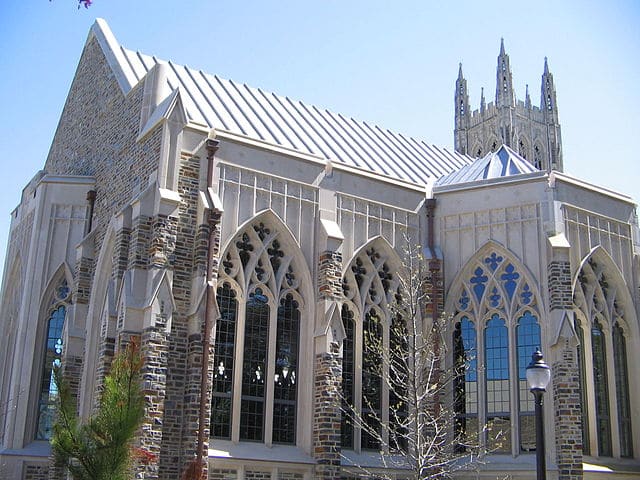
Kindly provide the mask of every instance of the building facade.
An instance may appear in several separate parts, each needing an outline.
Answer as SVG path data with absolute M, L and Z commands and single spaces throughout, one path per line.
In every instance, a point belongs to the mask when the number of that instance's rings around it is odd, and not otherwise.
M 480 108 L 472 111 L 469 104 L 467 82 L 463 75 L 462 64 L 460 64 L 455 93 L 455 126 L 454 139 L 456 151 L 475 157 L 481 157 L 490 152 L 495 152 L 503 144 L 508 146 L 532 163 L 537 168 L 544 171 L 563 171 L 562 145 L 555 86 L 546 57 L 541 83 L 541 98 L 539 107 L 533 105 L 527 88 L 524 102 L 516 99 L 509 57 L 506 51 L 502 40 L 497 60 L 495 101 L 487 104 L 482 89 Z
M 158 459 L 135 470 L 139 479 L 178 479 L 195 452 L 200 414 L 202 342 L 207 310 L 215 326 L 208 367 L 206 424 L 209 479 L 338 479 L 358 476 L 358 466 L 403 479 L 403 469 L 386 470 L 377 443 L 362 429 L 343 423 L 337 391 L 343 387 L 361 413 L 373 408 L 387 424 L 391 392 L 383 386 L 372 391 L 365 343 L 374 318 L 378 320 L 386 340 L 406 242 L 423 245 L 434 288 L 426 318 L 445 307 L 449 363 L 467 362 L 459 381 L 465 396 L 455 404 L 458 433 L 483 446 L 483 461 L 460 477 L 534 478 L 533 406 L 523 373 L 534 348 L 540 345 L 553 372 L 546 400 L 547 464 L 550 479 L 598 478 L 604 470 L 625 478 L 636 478 L 640 461 L 640 383 L 633 367 L 640 361 L 638 310 L 638 242 L 635 206 L 630 198 L 562 174 L 558 126 L 551 158 L 534 167 L 529 151 L 509 147 L 520 132 L 510 126 L 496 151 L 476 159 L 334 113 L 120 47 L 104 20 L 98 20 L 90 32 L 45 165 L 25 188 L 12 218 L 0 309 L 0 478 L 26 479 L 60 478 L 49 467 L 52 404 L 57 394 L 50 377 L 53 365 L 61 365 L 77 396 L 80 415 L 89 417 L 115 352 L 132 339 L 139 341 L 144 362 L 145 419 L 138 442 Z M 207 308 L 207 284 L 215 290 L 215 314 Z M 467 152 L 458 142 L 460 117 L 456 110 L 456 149 Z

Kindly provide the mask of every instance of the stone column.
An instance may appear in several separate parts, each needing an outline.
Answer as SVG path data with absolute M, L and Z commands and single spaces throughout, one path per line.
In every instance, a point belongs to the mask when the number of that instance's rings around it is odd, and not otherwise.
M 556 336 L 550 340 L 551 350 L 550 354 L 552 374 L 551 384 L 545 397 L 548 406 L 545 410 L 546 415 L 553 413 L 556 459 L 559 480 L 579 480 L 583 479 L 582 456 L 582 427 L 581 416 L 580 367 L 577 355 L 578 341 L 574 326 L 571 272 L 569 258 L 569 244 L 563 234 L 559 234 L 549 239 L 552 256 L 547 269 L 549 292 L 549 333 Z M 544 422 L 547 427 L 550 422 Z
M 144 328 L 141 337 L 141 353 L 143 364 L 141 373 L 143 386 L 142 391 L 145 398 L 145 414 L 138 445 L 155 457 L 154 461 L 138 466 L 135 479 L 159 479 L 160 452 L 163 436 L 164 412 L 166 392 L 167 368 L 168 351 L 169 347 L 166 319 L 165 315 L 159 314 L 156 318 L 155 324 Z
M 318 266 L 317 318 L 321 326 L 320 333 L 315 339 L 313 425 L 313 455 L 317 463 L 314 478 L 321 480 L 339 480 L 341 471 L 341 423 L 342 417 L 340 388 L 342 388 L 342 342 L 345 336 L 341 317 L 342 291 L 342 256 L 341 251 L 343 236 L 335 220 L 335 197 L 328 192 L 321 195 L 321 224 L 319 244 L 324 247 L 319 255 Z
M 337 343 L 333 343 L 329 351 L 316 354 L 314 369 L 314 396 L 313 455 L 317 462 L 314 478 L 318 480 L 339 480 L 341 468 L 341 398 L 339 394 L 342 378 L 342 359 L 340 353 L 340 348 Z

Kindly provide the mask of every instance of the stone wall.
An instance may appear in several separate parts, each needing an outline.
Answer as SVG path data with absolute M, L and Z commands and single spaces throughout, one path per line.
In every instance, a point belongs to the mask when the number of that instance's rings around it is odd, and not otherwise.
M 342 374 L 342 363 L 338 353 L 337 344 L 333 351 L 316 354 L 315 363 L 314 402 L 313 455 L 317 462 L 314 479 L 323 480 L 338 480 L 340 476 L 341 453 L 340 449 L 341 435 L 341 400 L 338 392 L 341 388 Z

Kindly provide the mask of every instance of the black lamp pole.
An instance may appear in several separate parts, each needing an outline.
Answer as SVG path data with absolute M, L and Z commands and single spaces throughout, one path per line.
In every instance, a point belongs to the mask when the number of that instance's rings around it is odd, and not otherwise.
M 527 379 L 531 392 L 534 396 L 535 400 L 536 443 L 536 462 L 537 480 L 546 480 L 546 470 L 545 447 L 543 416 L 543 396 L 550 379 L 550 368 L 543 360 L 543 356 L 538 348 L 533 354 L 531 362 L 527 368 Z

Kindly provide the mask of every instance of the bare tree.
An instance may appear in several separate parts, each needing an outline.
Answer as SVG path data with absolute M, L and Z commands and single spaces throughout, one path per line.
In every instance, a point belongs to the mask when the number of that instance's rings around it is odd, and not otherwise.
M 464 360 L 446 367 L 446 315 L 433 316 L 425 309 L 430 303 L 430 283 L 425 261 L 419 247 L 412 246 L 407 242 L 404 271 L 397 273 L 399 282 L 391 306 L 388 341 L 383 340 L 383 319 L 370 315 L 363 324 L 362 396 L 360 412 L 354 406 L 354 399 L 342 393 L 343 422 L 360 429 L 363 441 L 379 447 L 383 469 L 356 466 L 360 476 L 371 478 L 443 479 L 450 477 L 453 472 L 477 462 L 477 446 L 465 443 L 464 430 L 456 423 L 455 398 L 460 388 L 460 376 L 464 376 Z M 389 394 L 388 424 L 383 421 L 375 390 L 385 384 Z

